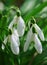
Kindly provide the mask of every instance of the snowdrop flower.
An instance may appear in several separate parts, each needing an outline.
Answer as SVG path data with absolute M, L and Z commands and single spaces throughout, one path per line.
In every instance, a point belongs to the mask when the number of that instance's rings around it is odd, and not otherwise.
M 42 31 L 38 26 L 37 24 L 33 23 L 32 26 L 28 32 L 27 35 L 26 41 L 24 45 L 24 52 L 26 52 L 27 51 L 29 46 L 32 41 L 34 42 L 34 46 L 38 53 L 41 54 L 42 52 L 42 46 L 40 41 L 37 35 L 38 34 L 39 35 L 41 40 L 44 41 L 44 36 Z
M 15 16 L 11 23 L 10 24 L 8 28 L 11 29 L 12 29 L 14 24 L 17 24 L 17 30 L 20 37 L 24 35 L 25 27 L 25 23 L 21 16 Z
M 17 29 L 19 36 L 23 36 L 24 34 L 25 29 L 25 25 L 24 21 L 21 16 L 19 17 L 18 18 Z
M 33 21 L 31 20 L 32 23 L 34 28 L 35 28 L 36 31 L 42 41 L 46 40 L 44 39 L 44 35 L 42 31 L 38 25 L 37 26 L 36 21 L 33 17 Z
M 6 44 L 8 40 L 11 44 L 10 45 L 10 46 L 13 53 L 17 55 L 19 54 L 19 46 L 20 44 L 19 37 L 18 33 L 16 29 L 14 29 L 12 34 L 7 36 L 5 40 L 4 39 L 4 44 Z M 3 47 L 5 46 L 2 45 L 3 50 L 4 48 Z

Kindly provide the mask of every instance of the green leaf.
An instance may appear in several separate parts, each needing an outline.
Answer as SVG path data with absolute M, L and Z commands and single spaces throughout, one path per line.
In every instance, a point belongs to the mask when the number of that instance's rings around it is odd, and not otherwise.
M 45 2 L 41 4 L 37 7 L 32 10 L 28 11 L 23 17 L 25 21 L 28 21 L 32 18 L 30 17 L 37 15 L 46 5 L 47 7 L 47 2 Z
M 23 4 L 20 9 L 22 13 L 22 15 L 23 15 L 29 11 L 30 10 L 34 8 L 36 4 L 36 1 L 38 0 L 26 0 Z

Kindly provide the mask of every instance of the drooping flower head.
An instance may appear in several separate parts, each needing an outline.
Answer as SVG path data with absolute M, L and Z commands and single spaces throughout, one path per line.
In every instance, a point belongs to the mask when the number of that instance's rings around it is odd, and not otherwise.
M 15 15 L 13 19 L 8 28 L 12 29 L 13 27 L 13 25 L 17 24 L 17 31 L 20 37 L 24 35 L 25 27 L 25 23 L 23 19 L 20 14 L 20 11 L 18 9 L 16 13 L 18 14 L 16 15 Z
M 28 30 L 26 41 L 24 45 L 24 51 L 28 51 L 27 50 L 29 46 L 32 41 L 34 42 L 34 46 L 37 51 L 37 52 L 41 54 L 42 52 L 42 45 L 38 37 L 38 34 L 40 38 L 43 42 L 44 40 L 44 36 L 42 31 L 38 25 L 36 23 L 35 19 L 33 17 L 33 20 L 31 20 L 32 25 L 29 31 Z
M 10 29 L 9 31 L 9 35 L 4 39 L 3 43 L 6 45 L 7 41 L 11 42 L 10 43 L 10 45 L 12 52 L 16 55 L 20 54 L 19 53 L 19 46 L 20 44 L 19 37 L 18 33 L 16 29 L 13 29 L 12 33 Z M 3 44 L 2 47 L 3 50 L 5 48 Z
M 7 37 L 5 38 L 3 42 L 5 43 L 6 44 L 8 40 L 10 42 L 10 46 L 13 53 L 17 55 L 19 54 L 19 47 L 20 43 L 19 38 L 20 37 L 24 35 L 25 27 L 25 23 L 21 16 L 19 9 L 17 11 L 16 9 L 16 14 L 11 22 L 8 27 L 9 33 Z M 2 45 L 2 49 L 4 49 L 4 45 Z M 15 29 L 15 24 L 17 27 Z M 6 42 L 4 42 L 4 41 L 5 41 Z

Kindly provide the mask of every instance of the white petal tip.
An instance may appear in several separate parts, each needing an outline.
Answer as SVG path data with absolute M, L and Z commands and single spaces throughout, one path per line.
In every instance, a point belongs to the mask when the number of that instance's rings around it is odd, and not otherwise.
M 45 38 L 43 36 L 42 41 L 45 41 Z
M 18 55 L 19 55 L 19 48 L 17 48 L 17 50 L 12 49 L 14 50 L 12 50 L 13 54 Z
M 5 47 L 2 43 L 2 51 L 3 49 L 4 51 Z
M 25 53 L 28 49 L 28 45 L 27 47 L 28 43 L 25 43 L 24 47 L 23 51 L 24 50 Z
M 40 55 L 42 53 L 42 49 L 41 48 L 38 52 Z
M 43 33 L 41 35 L 40 33 L 40 38 L 43 42 L 45 39 Z
M 28 51 L 24 48 L 24 50 L 23 48 L 24 52 Z

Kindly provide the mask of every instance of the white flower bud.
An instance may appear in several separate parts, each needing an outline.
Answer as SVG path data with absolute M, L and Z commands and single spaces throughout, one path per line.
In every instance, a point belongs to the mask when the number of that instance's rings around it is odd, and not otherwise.
M 40 41 L 37 36 L 37 34 L 34 34 L 34 46 L 38 53 L 41 54 L 42 52 L 42 46 Z
M 20 44 L 19 37 L 18 33 L 16 29 L 13 29 L 12 35 L 9 35 L 9 40 L 11 44 L 10 46 L 13 53 L 17 55 L 19 54 L 19 46 Z
M 14 38 L 15 38 L 17 43 L 18 43 L 19 46 L 20 44 L 19 37 L 18 33 L 16 29 L 14 29 L 13 34 L 14 34 Z
M 11 29 L 12 29 L 14 24 L 17 24 L 17 29 L 19 36 L 23 36 L 24 34 L 25 29 L 25 25 L 24 21 L 21 16 L 17 17 L 16 15 L 10 24 L 8 28 Z
M 25 29 L 25 25 L 24 21 L 20 15 L 18 18 L 17 29 L 19 36 L 23 36 Z
M 5 45 L 6 44 L 8 40 L 10 42 L 10 46 L 13 53 L 17 55 L 19 54 L 19 46 L 20 44 L 19 37 L 18 33 L 16 29 L 14 29 L 11 35 L 8 35 L 3 42 L 4 42 Z M 2 50 L 3 49 L 5 48 L 3 44 L 2 46 Z
M 38 53 L 41 54 L 42 52 L 42 46 L 40 41 L 37 36 L 37 33 L 34 32 L 33 34 L 33 29 L 32 31 L 33 27 L 35 27 L 35 24 L 33 24 L 33 25 L 30 29 L 30 30 L 27 34 L 26 43 L 25 41 L 24 48 L 24 52 L 26 52 L 31 42 L 34 41 L 34 46 Z M 36 29 L 37 28 L 35 28 L 35 29 Z M 42 34 L 42 33 L 41 32 L 41 34 Z
M 11 45 L 10 46 L 13 53 L 17 55 L 19 54 L 19 46 L 14 36 L 15 35 L 11 35 L 11 40 L 10 38 Z
M 34 26 L 41 40 L 44 41 L 44 35 L 42 31 L 37 24 L 34 24 Z
M 26 41 L 24 45 L 24 52 L 26 52 L 31 42 L 32 40 L 33 42 L 33 38 L 32 34 L 33 36 L 32 30 L 32 26 L 30 30 L 27 34 L 27 36 Z

